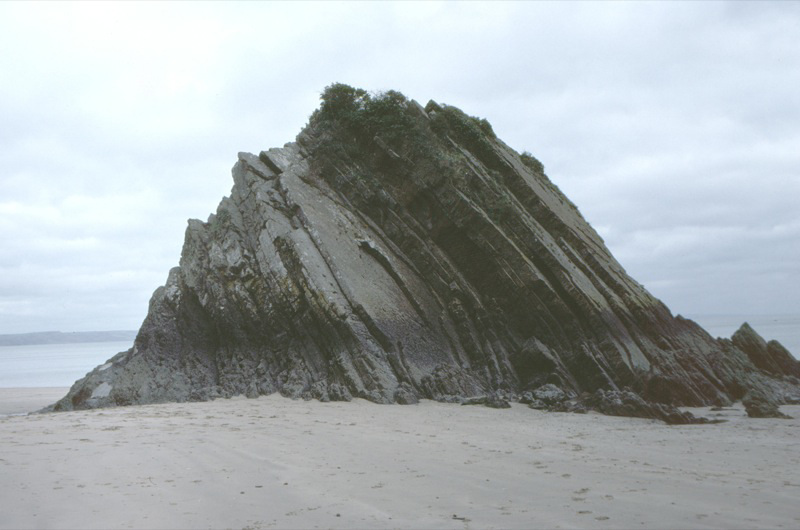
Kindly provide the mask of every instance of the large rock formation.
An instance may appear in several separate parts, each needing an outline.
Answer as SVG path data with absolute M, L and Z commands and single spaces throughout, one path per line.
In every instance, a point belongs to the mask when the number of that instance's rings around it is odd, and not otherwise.
M 172 401 L 201 400 L 237 394 L 254 396 L 278 391 L 288 396 L 340 401 L 356 396 L 383 403 L 413 403 L 419 398 L 450 400 L 499 392 L 512 395 L 553 383 L 571 395 L 628 389 L 652 401 L 676 405 L 727 404 L 754 388 L 778 398 L 797 386 L 798 363 L 777 344 L 754 340 L 752 330 L 731 340 L 715 340 L 693 322 L 676 316 L 625 273 L 578 210 L 544 174 L 542 165 L 528 153 L 519 154 L 497 139 L 488 123 L 432 101 L 425 108 L 393 91 L 375 96 L 343 85 L 333 85 L 323 93 L 323 104 L 294 142 L 254 155 L 241 152 L 233 169 L 234 187 L 207 222 L 189 221 L 179 267 L 171 270 L 165 286 L 157 289 L 132 349 L 119 354 L 76 383 L 55 410 Z

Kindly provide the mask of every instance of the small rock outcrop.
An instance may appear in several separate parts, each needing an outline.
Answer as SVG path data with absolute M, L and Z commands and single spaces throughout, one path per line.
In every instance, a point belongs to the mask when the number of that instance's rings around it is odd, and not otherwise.
M 793 419 L 779 410 L 780 402 L 774 398 L 757 389 L 753 389 L 746 394 L 742 400 L 744 406 L 748 417 L 757 418 L 770 418 Z
M 708 423 L 707 418 L 698 418 L 689 412 L 681 411 L 673 406 L 645 401 L 641 396 L 629 390 L 604 390 L 600 389 L 593 394 L 584 394 L 574 403 L 569 403 L 554 409 L 575 412 L 585 412 L 589 410 L 612 416 L 649 418 L 662 421 L 668 424 L 673 425 Z
M 776 343 L 762 343 L 747 328 L 730 340 L 715 340 L 694 322 L 672 315 L 668 308 L 628 275 L 577 209 L 546 176 L 542 164 L 528 153 L 517 153 L 496 137 L 489 123 L 432 101 L 424 107 L 394 91 L 373 95 L 345 85 L 332 85 L 322 94 L 322 104 L 294 142 L 256 154 L 240 153 L 233 169 L 233 189 L 207 221 L 189 220 L 179 266 L 170 271 L 165 285 L 156 290 L 133 346 L 82 378 L 53 409 L 64 410 L 171 401 L 205 400 L 239 394 L 255 396 L 277 392 L 287 396 L 328 401 L 362 398 L 381 403 L 413 403 L 422 398 L 454 402 L 477 396 L 528 395 L 548 406 L 567 395 L 591 394 L 596 410 L 659 416 L 636 400 L 670 405 L 726 405 L 755 388 L 769 396 L 797 395 L 798 362 Z

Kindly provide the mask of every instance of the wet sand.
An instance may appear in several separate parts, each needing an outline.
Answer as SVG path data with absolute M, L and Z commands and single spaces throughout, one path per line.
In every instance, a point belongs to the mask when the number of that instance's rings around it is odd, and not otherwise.
M 798 528 L 800 522 L 800 420 L 746 419 L 740 407 L 715 413 L 699 408 L 696 413 L 723 415 L 727 423 L 697 426 L 669 426 L 650 420 L 541 412 L 519 405 L 503 410 L 425 402 L 415 406 L 377 405 L 359 399 L 347 404 L 292 401 L 275 395 L 252 400 L 240 398 L 203 403 L 172 404 L 0 418 L 0 528 L 663 528 Z M 800 418 L 800 406 L 786 406 L 783 411 Z

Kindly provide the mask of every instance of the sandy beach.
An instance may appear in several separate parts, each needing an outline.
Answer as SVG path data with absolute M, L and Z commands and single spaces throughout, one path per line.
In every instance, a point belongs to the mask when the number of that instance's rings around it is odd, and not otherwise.
M 695 408 L 695 413 L 721 414 L 728 422 L 701 426 L 669 426 L 649 420 L 541 412 L 519 405 L 503 410 L 425 402 L 413 406 L 293 401 L 275 395 L 256 399 L 235 398 L 204 403 L 171 404 L 25 416 L 7 416 L 0 419 L 0 528 L 694 528 L 797 528 L 800 524 L 800 420 L 747 419 L 739 407 L 717 413 Z M 41 388 L 0 393 L 3 400 L 42 400 Z M 787 406 L 783 411 L 800 418 L 800 406 Z
M 39 410 L 53 403 L 63 397 L 68 391 L 69 387 L 45 387 L 41 388 L 0 388 L 0 417 L 10 415 L 24 414 Z

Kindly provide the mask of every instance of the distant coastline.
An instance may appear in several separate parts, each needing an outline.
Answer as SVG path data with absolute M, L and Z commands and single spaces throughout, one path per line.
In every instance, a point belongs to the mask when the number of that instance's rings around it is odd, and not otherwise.
M 61 344 L 87 343 L 133 341 L 137 334 L 137 330 L 113 330 L 109 331 L 68 332 L 52 331 L 15 334 L 0 334 L 0 346 L 19 346 L 28 345 Z

